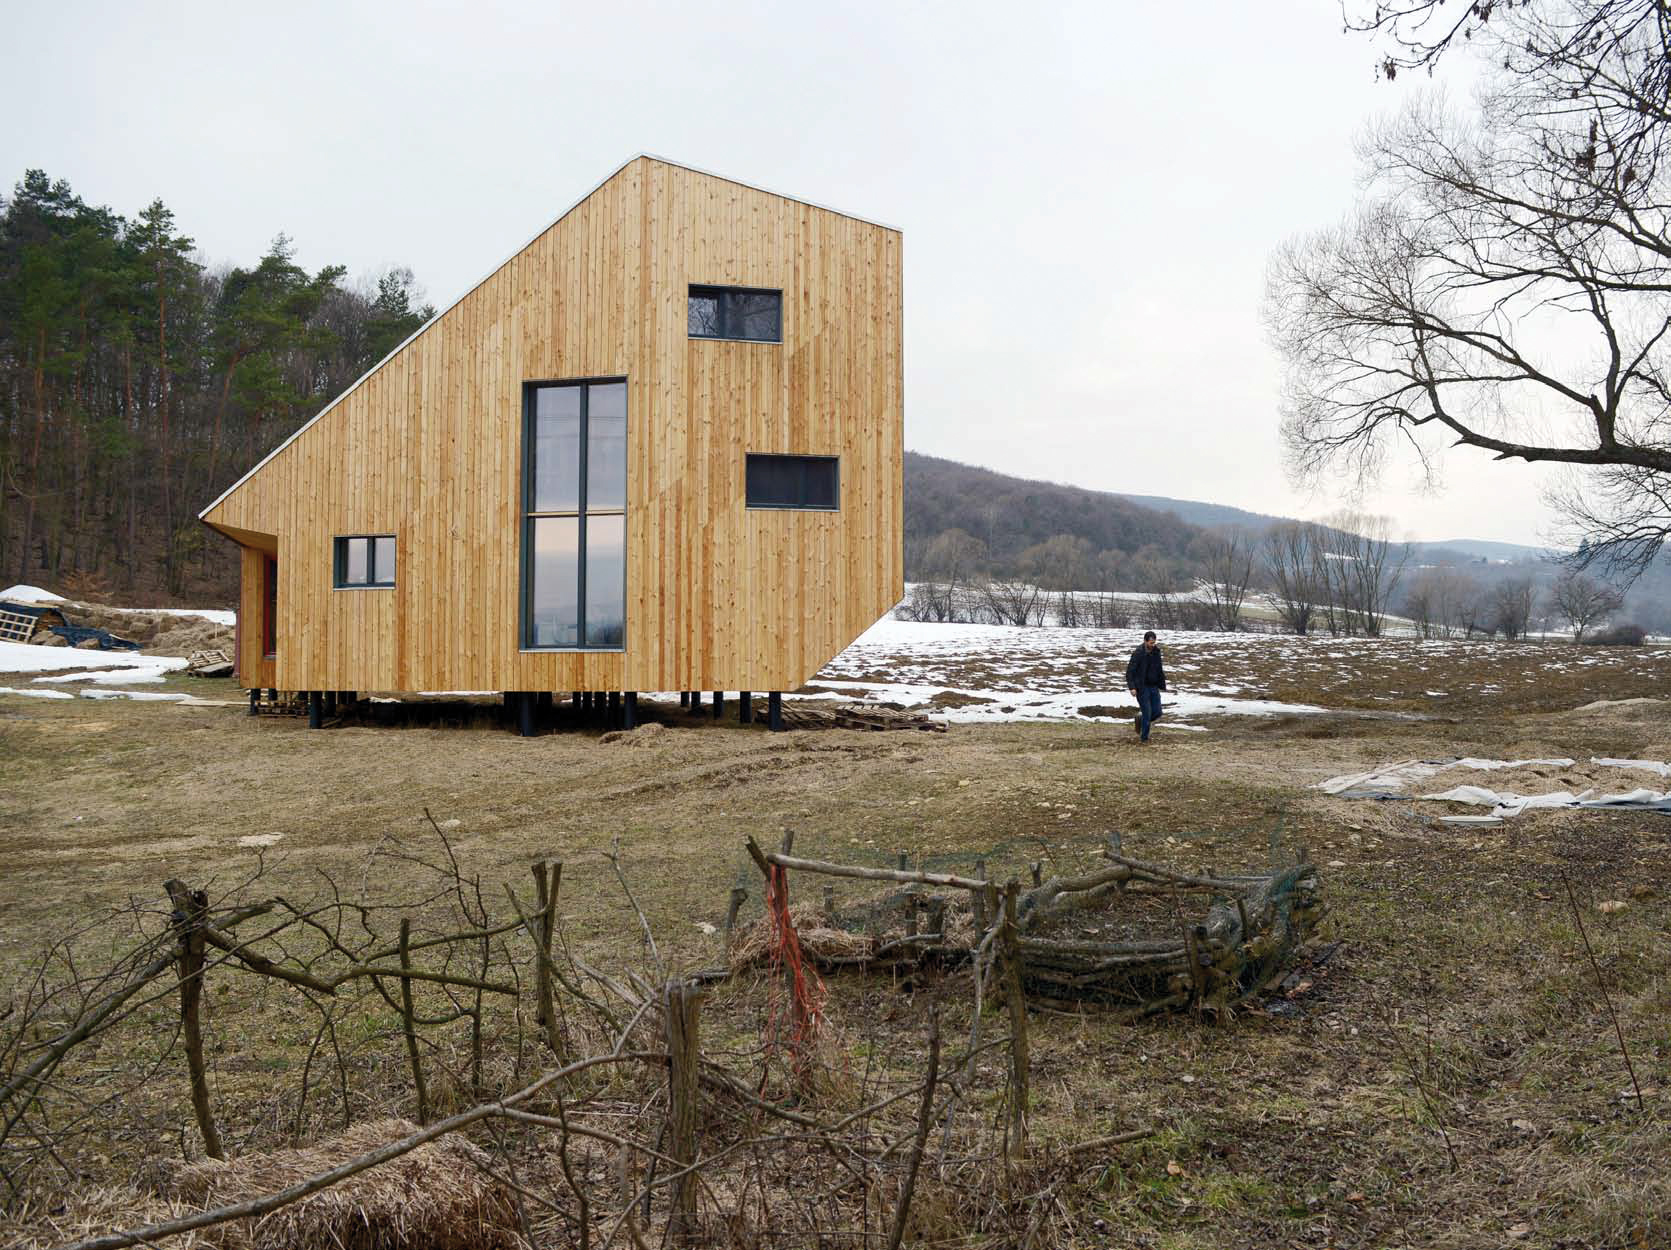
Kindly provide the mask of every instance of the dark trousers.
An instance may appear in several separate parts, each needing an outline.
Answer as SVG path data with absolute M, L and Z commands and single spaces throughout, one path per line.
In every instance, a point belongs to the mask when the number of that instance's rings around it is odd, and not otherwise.
M 1151 686 L 1138 687 L 1137 696 L 1140 711 L 1139 720 L 1140 738 L 1148 741 L 1151 724 L 1162 717 L 1161 691 L 1159 687 Z

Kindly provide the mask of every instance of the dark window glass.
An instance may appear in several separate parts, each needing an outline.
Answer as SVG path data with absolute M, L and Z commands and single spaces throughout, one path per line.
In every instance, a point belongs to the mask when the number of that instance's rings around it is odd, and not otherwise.
M 692 337 L 722 337 L 720 306 L 720 293 L 710 288 L 693 288 L 690 292 L 688 308 L 688 334 Z
M 395 585 L 395 536 L 356 536 L 336 538 L 334 554 L 334 584 L 340 588 L 379 586 L 386 587 Z
M 262 635 L 263 641 L 263 656 L 267 658 L 276 656 L 276 622 L 278 602 L 278 569 L 276 559 L 267 558 L 264 564 L 266 609 Z
M 740 288 L 693 286 L 689 289 L 688 332 L 691 337 L 718 338 L 781 342 L 781 292 Z
M 625 643 L 625 509 L 627 478 L 627 398 L 625 381 L 549 384 L 529 387 L 525 441 L 527 458 L 524 613 L 524 646 L 532 648 L 620 649 Z
M 824 456 L 782 455 L 750 453 L 746 462 L 746 502 L 748 507 L 826 510 L 839 509 L 839 458 Z

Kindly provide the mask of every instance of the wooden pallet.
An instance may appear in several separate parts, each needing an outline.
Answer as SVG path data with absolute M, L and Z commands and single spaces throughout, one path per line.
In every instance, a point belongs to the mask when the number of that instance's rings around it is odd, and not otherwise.
M 12 641 L 26 643 L 30 642 L 39 622 L 39 615 L 16 611 L 7 606 L 0 608 L 0 640 Z
M 186 669 L 188 674 L 206 677 L 219 677 L 233 675 L 234 665 L 232 658 L 222 649 L 197 650 L 190 655 Z
M 783 724 L 790 729 L 851 729 L 869 731 L 914 730 L 933 732 L 946 732 L 946 723 L 918 713 L 848 704 L 817 707 L 785 701 L 782 708 Z

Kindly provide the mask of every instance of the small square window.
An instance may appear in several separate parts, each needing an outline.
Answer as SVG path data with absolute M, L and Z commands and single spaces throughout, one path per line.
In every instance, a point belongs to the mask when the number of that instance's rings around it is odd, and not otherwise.
M 782 342 L 782 293 L 777 290 L 692 285 L 689 289 L 688 316 L 688 333 L 690 337 L 770 342 Z
M 334 585 L 338 588 L 392 587 L 395 583 L 396 559 L 396 538 L 391 535 L 337 537 L 334 541 Z

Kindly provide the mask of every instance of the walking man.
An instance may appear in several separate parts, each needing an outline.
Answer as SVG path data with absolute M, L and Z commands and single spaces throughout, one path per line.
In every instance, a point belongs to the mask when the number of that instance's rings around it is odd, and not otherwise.
M 1162 717 L 1161 692 L 1167 688 L 1161 652 L 1153 630 L 1145 633 L 1140 647 L 1131 655 L 1126 674 L 1128 688 L 1137 700 L 1139 713 L 1133 724 L 1142 742 L 1148 742 L 1151 724 Z

